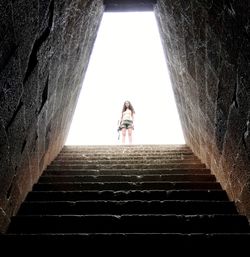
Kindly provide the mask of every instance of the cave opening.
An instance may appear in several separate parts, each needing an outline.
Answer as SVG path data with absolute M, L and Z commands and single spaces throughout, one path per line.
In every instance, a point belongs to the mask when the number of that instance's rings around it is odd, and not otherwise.
M 135 127 L 133 133 L 133 144 L 185 144 L 185 142 L 173 93 L 163 49 L 154 12 L 152 11 L 144 12 L 104 12 L 92 52 L 90 60 L 69 132 L 65 145 L 100 145 L 121 144 L 121 139 L 118 140 L 117 123 L 121 116 L 121 112 L 124 101 L 129 100 L 133 105 L 135 109 Z

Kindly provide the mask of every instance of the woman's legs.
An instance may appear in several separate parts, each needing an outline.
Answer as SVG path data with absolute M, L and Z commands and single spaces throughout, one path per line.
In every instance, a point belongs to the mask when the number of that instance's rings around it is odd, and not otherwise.
M 125 144 L 126 130 L 126 128 L 122 128 L 122 144 Z
M 125 144 L 126 134 L 127 129 L 128 131 L 128 138 L 129 144 L 132 144 L 132 135 L 133 127 L 127 127 L 129 128 L 124 127 L 123 129 L 122 127 L 122 144 Z
M 128 128 L 128 132 L 129 144 L 132 144 L 132 134 L 133 128 Z

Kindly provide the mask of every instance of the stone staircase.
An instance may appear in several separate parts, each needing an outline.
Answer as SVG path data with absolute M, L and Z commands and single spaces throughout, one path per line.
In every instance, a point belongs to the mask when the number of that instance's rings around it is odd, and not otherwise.
M 123 245 L 136 245 L 141 241 L 145 250 L 150 245 L 168 249 L 174 244 L 178 243 L 182 249 L 189 248 L 197 244 L 208 246 L 237 244 L 244 247 L 246 241 L 250 242 L 250 233 L 248 221 L 245 216 L 239 215 L 234 203 L 229 200 L 226 193 L 216 179 L 186 145 L 119 145 L 114 146 L 65 146 L 57 157 L 45 171 L 26 198 L 17 215 L 13 217 L 7 233 L 1 237 L 2 242 L 9 240 L 22 242 L 37 243 L 41 240 L 61 244 L 70 240 L 76 246 L 80 243 L 86 243 L 85 246 L 104 241 L 106 245 Z

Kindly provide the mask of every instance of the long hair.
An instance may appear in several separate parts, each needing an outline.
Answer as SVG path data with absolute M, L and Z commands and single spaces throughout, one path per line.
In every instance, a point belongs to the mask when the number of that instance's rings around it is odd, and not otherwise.
M 123 105 L 122 112 L 123 114 L 124 110 L 125 112 L 127 108 L 130 110 L 131 110 L 132 114 L 132 116 L 135 112 L 133 107 L 130 101 L 129 101 L 125 101 Z M 126 105 L 126 104 L 128 102 L 129 104 L 128 108 Z

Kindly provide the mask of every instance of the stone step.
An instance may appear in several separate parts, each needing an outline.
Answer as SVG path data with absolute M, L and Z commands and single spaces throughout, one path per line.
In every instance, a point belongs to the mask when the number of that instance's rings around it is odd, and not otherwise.
M 143 254 L 157 256 L 168 255 L 173 256 L 183 256 L 187 255 L 194 256 L 214 256 L 215 253 L 224 256 L 245 256 L 249 249 L 250 233 L 161 233 L 92 233 L 29 233 L 0 235 L 1 251 L 15 255 L 18 247 L 18 252 L 25 254 L 31 246 L 39 250 L 39 254 L 47 255 L 49 251 L 51 253 L 73 256 L 83 252 L 90 252 L 92 256 L 106 255 L 117 255 L 117 248 L 122 250 L 122 255 L 126 255 L 130 256 L 132 251 L 134 255 L 140 256 Z
M 55 158 L 60 160 L 69 159 L 86 159 L 90 158 L 97 159 L 115 160 L 120 159 L 126 159 L 124 160 L 131 159 L 141 159 L 139 160 L 148 159 L 153 159 L 151 160 L 158 159 L 167 159 L 172 160 L 170 159 L 185 160 L 201 160 L 192 154 L 174 154 L 146 153 L 139 153 L 135 154 L 129 153 L 91 153 L 85 152 L 87 153 L 78 152 L 80 153 L 69 154 L 71 153 L 65 154 L 60 154 Z
M 165 175 L 111 175 L 70 175 L 44 175 L 40 178 L 39 182 L 43 183 L 62 182 L 123 182 L 123 181 L 127 182 L 158 181 L 191 181 L 195 182 L 200 181 L 216 181 L 216 179 L 214 175 L 208 174 L 182 174 L 176 175 L 172 174 L 169 174 Z
M 60 154 L 77 153 L 81 152 L 96 153 L 123 153 L 159 153 L 176 154 L 174 153 L 183 154 L 181 153 L 188 154 L 193 154 L 193 153 L 190 148 L 182 149 L 174 149 L 162 147 L 144 147 L 122 146 L 100 147 L 96 146 L 91 148 L 87 147 L 83 146 L 85 147 L 80 148 L 64 149 L 64 147 L 60 153 Z
M 81 156 L 88 156 L 109 157 L 122 156 L 129 157 L 127 156 L 136 157 L 148 157 L 146 156 L 153 157 L 157 157 L 155 156 L 162 157 L 178 157 L 176 158 L 183 157 L 193 157 L 197 158 L 193 153 L 192 151 L 186 151 L 182 152 L 178 151 L 172 152 L 162 150 L 154 151 L 144 151 L 140 150 L 136 151 L 120 151 L 116 150 L 112 151 L 93 151 L 83 150 L 81 151 L 67 152 L 63 152 L 63 151 L 58 154 L 58 157 Z
M 197 165 L 202 163 L 198 160 L 186 160 L 170 159 L 172 160 L 166 159 L 161 159 L 163 160 L 155 159 L 142 159 L 134 160 L 136 159 L 125 160 L 121 159 L 117 160 L 116 159 L 110 160 L 103 160 L 95 159 L 97 160 L 87 159 L 84 159 L 80 160 L 57 160 L 53 161 L 50 165 L 55 166 L 60 166 L 58 165 L 65 166 L 71 165 L 73 166 L 78 165 L 93 164 L 104 165 L 109 164 L 107 165 L 113 164 L 111 165 L 124 164 L 130 165 L 137 164 L 149 164 L 154 165 L 154 164 L 158 165 L 169 164 L 192 164 Z
M 225 191 L 219 189 L 207 190 L 201 189 L 203 190 L 145 190 L 135 191 L 137 190 L 129 191 L 93 191 L 55 191 L 31 191 L 28 195 L 26 199 L 28 201 L 68 201 L 91 200 L 216 200 L 225 201 L 229 199 Z
M 167 159 L 172 160 L 191 160 L 200 161 L 196 156 L 192 155 L 167 155 L 169 156 L 163 155 L 147 155 L 147 156 L 140 154 L 142 155 L 124 155 L 126 154 L 118 155 L 108 155 L 98 154 L 100 155 L 92 154 L 82 154 L 83 153 L 76 155 L 77 154 L 71 155 L 73 154 L 65 155 L 58 155 L 55 160 L 57 161 L 80 160 L 89 160 L 87 159 L 96 160 L 122 160 L 120 159 L 127 160 L 137 160 L 135 159 L 144 160 L 148 160 L 146 159 L 155 160 L 163 160 Z
M 64 191 L 68 190 L 72 191 L 87 190 L 112 190 L 116 191 L 123 190 L 163 190 L 186 189 L 221 189 L 220 183 L 214 182 L 182 182 L 176 181 L 178 182 L 83 182 L 79 183 L 75 182 L 70 183 L 38 183 L 33 186 L 33 191 L 47 191 L 45 190 L 54 191 Z
M 97 158 L 95 157 L 108 158 L 118 158 L 122 159 L 123 157 L 128 158 L 128 157 L 135 158 L 162 158 L 177 159 L 181 159 L 190 158 L 199 159 L 191 152 L 165 152 L 159 151 L 155 152 L 149 151 L 128 152 L 120 151 L 110 151 L 108 152 L 104 151 L 94 152 L 84 151 L 81 151 L 77 152 L 71 152 L 65 153 L 61 152 L 56 158 L 62 158 L 75 157 L 79 158 L 80 157 L 90 157 Z
M 169 169 L 119 169 L 79 169 L 59 168 L 61 169 L 48 167 L 47 170 L 45 170 L 43 174 L 46 175 L 169 175 L 177 175 L 181 174 L 185 175 L 186 174 L 192 175 L 201 174 L 199 175 L 206 174 L 211 174 L 210 170 L 205 168 L 201 169 L 194 169 L 186 168 L 178 169 L 173 168 Z
M 132 215 L 20 215 L 13 217 L 12 221 L 8 230 L 8 233 L 238 233 L 249 232 L 248 222 L 245 216 L 237 215 L 225 215 L 221 214 L 203 215 L 180 215 L 162 214 L 138 215 L 134 214 Z
M 102 150 L 103 151 L 152 151 L 150 152 L 159 151 L 180 152 L 189 151 L 187 152 L 192 152 L 190 148 L 186 145 L 178 145 L 180 146 L 174 145 L 138 145 L 132 144 L 134 145 L 85 145 L 83 146 L 79 145 L 69 146 L 64 146 L 61 152 L 63 153 L 66 152 L 71 152 L 84 151 L 84 150 L 89 152 L 94 151 Z
M 19 211 L 19 215 L 70 215 L 103 214 L 115 214 L 119 215 L 128 214 L 183 214 L 187 215 L 202 214 L 238 214 L 233 202 L 227 201 L 213 201 L 171 200 L 153 200 L 149 201 L 141 200 L 124 200 L 120 201 L 102 200 L 86 200 L 84 201 L 39 201 L 27 201 L 23 203 Z
M 144 243 L 146 239 L 147 243 L 157 242 L 163 245 L 164 249 L 169 246 L 170 246 L 170 242 L 173 243 L 179 242 L 184 243 L 197 242 L 201 242 L 206 243 L 207 247 L 211 242 L 226 243 L 227 248 L 223 250 L 230 249 L 227 242 L 238 243 L 242 242 L 243 247 L 247 241 L 247 247 L 249 248 L 250 233 L 64 233 L 53 233 L 45 234 L 47 233 L 38 234 L 24 233 L 20 236 L 19 234 L 10 233 L 3 236 L 0 235 L 0 241 L 4 243 L 4 240 L 16 240 L 16 239 L 20 242 L 39 242 L 40 245 L 43 240 L 49 239 L 49 242 L 54 242 L 58 241 L 63 242 L 75 242 L 80 243 L 86 240 L 91 243 L 91 242 L 100 240 L 103 242 L 107 242 L 111 243 L 116 242 L 127 242 L 134 243 L 138 244 L 138 239 L 142 239 Z M 175 243 L 174 247 L 177 249 Z M 82 249 L 82 244 L 80 246 Z M 193 245 L 190 246 L 193 248 Z
M 54 169 L 52 170 L 61 169 L 71 169 L 69 170 L 78 169 L 185 169 L 190 169 L 194 168 L 199 169 L 206 168 L 205 164 L 199 163 L 190 164 L 188 163 L 172 163 L 160 164 L 154 163 L 156 164 L 147 163 L 129 164 L 123 163 L 125 164 L 111 164 L 91 163 L 85 163 L 81 164 L 72 164 L 66 165 L 68 164 L 56 165 L 51 165 L 46 169 Z

